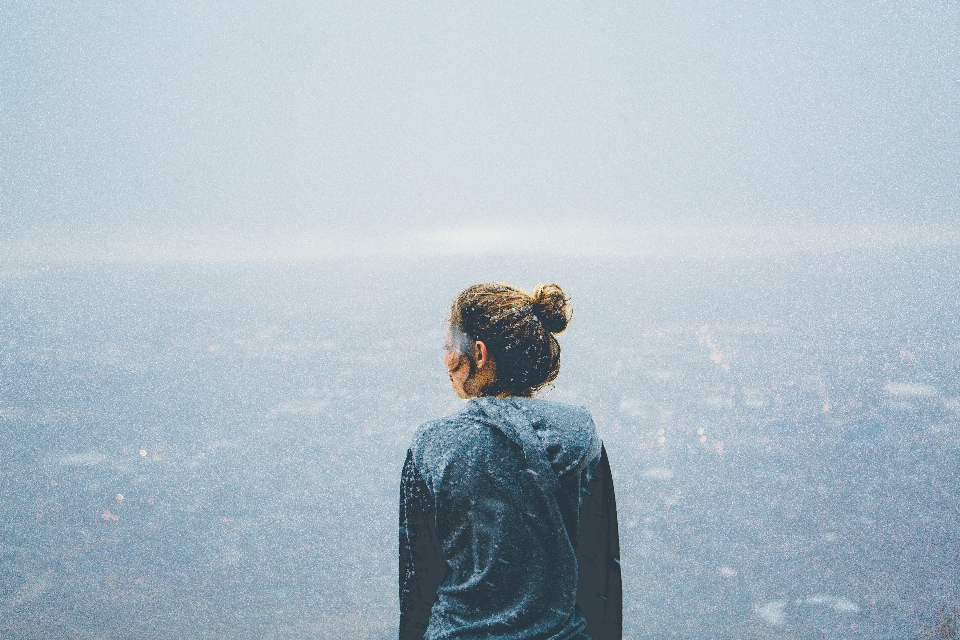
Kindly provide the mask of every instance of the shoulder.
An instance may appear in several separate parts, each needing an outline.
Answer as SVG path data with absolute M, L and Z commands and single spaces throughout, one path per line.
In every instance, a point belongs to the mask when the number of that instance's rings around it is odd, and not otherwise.
M 491 455 L 510 448 L 509 440 L 501 431 L 491 426 L 476 409 L 472 402 L 468 404 L 464 409 L 454 414 L 422 424 L 415 432 L 411 443 L 410 452 L 413 462 L 424 476 L 434 476 L 443 475 L 446 469 L 452 465 L 483 466 Z
M 484 413 L 475 399 L 470 399 L 459 411 L 444 417 L 426 422 L 420 425 L 414 433 L 411 448 L 415 451 L 422 448 L 444 443 L 449 444 L 463 443 L 465 437 L 471 434 L 490 432 L 490 420 Z
M 590 411 L 583 406 L 536 399 L 526 400 L 529 405 L 531 414 L 535 416 L 534 426 L 545 445 L 552 464 L 557 471 L 562 474 L 575 469 L 579 469 L 592 462 L 599 459 L 602 443 Z
M 447 448 L 461 444 L 477 431 L 480 426 L 478 422 L 472 419 L 466 411 L 461 411 L 452 415 L 426 422 L 419 426 L 414 434 L 411 445 L 411 450 L 415 458 L 420 454 L 438 448 Z
M 535 426 L 544 433 L 550 433 L 556 431 L 562 432 L 565 440 L 583 445 L 585 441 L 592 441 L 591 449 L 596 449 L 595 453 L 599 455 L 599 438 L 594 420 L 589 410 L 583 406 L 538 399 L 529 399 L 525 401 L 535 419 Z
M 589 410 L 584 406 L 552 401 L 537 399 L 531 399 L 530 402 L 536 403 L 542 412 L 560 421 L 580 423 L 593 425 L 593 419 Z

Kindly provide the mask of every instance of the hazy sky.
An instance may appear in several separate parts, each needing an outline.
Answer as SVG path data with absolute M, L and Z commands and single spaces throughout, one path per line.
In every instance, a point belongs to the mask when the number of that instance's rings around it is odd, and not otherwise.
M 472 227 L 489 221 L 525 225 L 586 219 L 594 225 L 752 222 L 837 223 L 863 221 L 947 223 L 960 221 L 960 11 L 958 2 L 504 2 L 382 3 L 126 2 L 59 1 L 0 4 L 0 233 L 6 238 L 105 233 L 309 230 L 313 233 Z

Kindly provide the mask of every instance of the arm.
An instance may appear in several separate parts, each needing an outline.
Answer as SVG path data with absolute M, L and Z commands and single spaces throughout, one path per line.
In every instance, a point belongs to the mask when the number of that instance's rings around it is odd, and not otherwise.
M 400 640 L 421 640 L 429 622 L 432 607 L 437 597 L 437 587 L 443 579 L 446 571 L 435 529 L 435 514 L 432 497 L 426 484 L 420 475 L 413 461 L 412 453 L 408 452 L 403 469 L 401 483 L 399 521 L 399 562 Z
M 584 493 L 580 512 L 579 537 L 577 548 L 578 576 L 578 588 L 577 601 L 587 620 L 586 633 L 594 640 L 620 640 L 622 636 L 622 592 L 617 514 L 612 477 L 606 452 L 603 447 L 600 460 Z

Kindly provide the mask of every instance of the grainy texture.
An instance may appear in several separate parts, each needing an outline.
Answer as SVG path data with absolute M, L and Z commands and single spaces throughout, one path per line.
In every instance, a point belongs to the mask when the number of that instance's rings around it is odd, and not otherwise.
M 620 586 L 618 557 L 605 558 L 605 553 L 619 553 L 619 546 L 609 540 L 609 533 L 616 535 L 616 515 L 608 467 L 589 412 L 579 407 L 525 398 L 472 400 L 456 415 L 425 424 L 416 434 L 404 468 L 401 493 L 400 572 L 401 640 L 480 637 L 516 640 L 528 638 L 584 639 L 587 623 L 614 632 L 596 638 L 619 638 Z M 607 534 L 600 538 L 581 538 L 578 544 L 591 550 L 595 564 L 608 570 L 601 575 L 590 573 L 595 583 L 578 590 L 577 554 L 580 509 L 584 492 L 590 489 L 610 489 L 585 502 L 591 507 L 589 532 Z M 607 606 L 589 608 L 598 620 L 586 620 L 578 604 L 578 592 L 589 591 Z M 615 522 L 595 527 L 595 512 L 603 506 Z M 445 562 L 449 570 L 437 586 L 438 568 Z M 594 480 L 600 470 L 607 474 L 599 483 Z

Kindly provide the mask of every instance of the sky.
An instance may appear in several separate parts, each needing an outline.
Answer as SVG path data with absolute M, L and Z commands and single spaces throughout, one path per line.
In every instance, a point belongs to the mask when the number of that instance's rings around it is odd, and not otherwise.
M 273 245 L 308 244 L 312 254 L 419 238 L 422 244 L 473 247 L 470 236 L 506 237 L 515 229 L 549 246 L 552 228 L 570 245 L 586 233 L 599 253 L 605 239 L 676 229 L 802 229 L 811 238 L 832 236 L 826 229 L 908 229 L 916 237 L 955 238 L 960 219 L 960 9 L 956 2 L 457 2 L 391 3 L 123 2 L 61 1 L 0 4 L 0 252 L 19 259 L 121 245 L 127 253 L 180 255 L 199 243 L 273 251 Z

